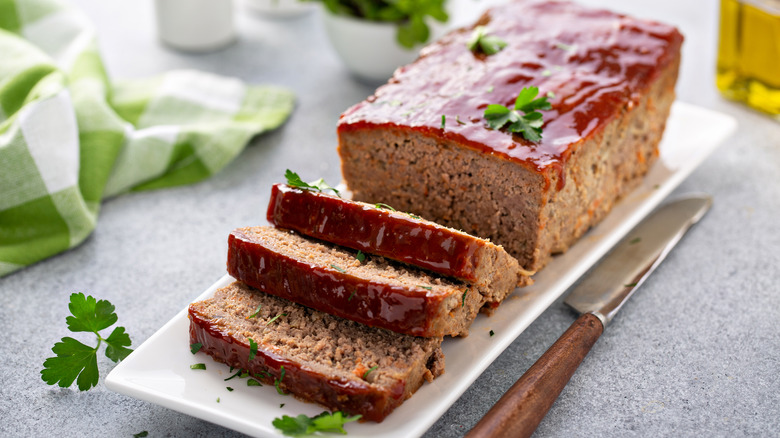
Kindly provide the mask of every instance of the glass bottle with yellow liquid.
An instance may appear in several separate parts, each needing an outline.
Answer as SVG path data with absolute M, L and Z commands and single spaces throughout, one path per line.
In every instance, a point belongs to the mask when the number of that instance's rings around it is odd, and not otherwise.
M 754 108 L 771 114 L 780 120 L 780 0 L 721 0 L 720 33 L 716 81 L 718 89 L 728 98 L 744 102 Z

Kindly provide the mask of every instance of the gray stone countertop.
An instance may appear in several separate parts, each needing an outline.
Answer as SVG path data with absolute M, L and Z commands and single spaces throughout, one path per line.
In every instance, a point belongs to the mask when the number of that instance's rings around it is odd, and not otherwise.
M 340 112 L 366 97 L 375 88 L 350 78 L 326 39 L 319 11 L 289 20 L 268 20 L 239 8 L 239 41 L 222 51 L 203 55 L 184 54 L 161 46 L 155 38 L 152 1 L 77 0 L 76 4 L 97 24 L 101 52 L 112 77 L 145 77 L 170 69 L 189 68 L 238 77 L 248 82 L 285 85 L 298 93 L 297 109 L 283 128 L 255 140 L 234 163 L 206 182 L 183 187 L 124 195 L 105 202 L 94 234 L 81 246 L 0 279 L 0 318 L 5 325 L 5 341 L 0 344 L 0 436 L 129 436 L 147 429 L 150 436 L 196 437 L 240 435 L 235 432 L 177 412 L 106 390 L 102 380 L 112 365 L 105 357 L 100 358 L 101 384 L 87 392 L 46 386 L 38 374 L 55 341 L 68 334 L 65 324 L 68 296 L 78 290 L 112 302 L 137 347 L 224 273 L 227 233 L 236 227 L 263 223 L 270 185 L 279 181 L 286 167 L 333 181 L 341 180 L 334 129 Z M 632 298 L 593 349 L 540 426 L 536 436 L 777 436 L 780 425 L 780 179 L 780 125 L 766 116 L 721 98 L 713 87 L 719 4 L 714 0 L 592 1 L 588 1 L 638 16 L 655 18 L 678 25 L 686 37 L 678 92 L 679 100 L 733 115 L 739 121 L 739 130 L 700 166 L 674 193 L 707 192 L 714 196 L 714 207 Z M 425 435 L 429 437 L 461 437 L 571 324 L 576 317 L 558 300 L 519 336 Z

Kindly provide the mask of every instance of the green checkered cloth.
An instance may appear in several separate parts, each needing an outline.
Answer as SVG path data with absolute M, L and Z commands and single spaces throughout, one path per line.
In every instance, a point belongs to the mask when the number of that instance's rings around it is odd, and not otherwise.
M 217 172 L 237 156 L 253 136 L 277 127 L 286 120 L 294 106 L 294 96 L 287 90 L 275 87 L 248 86 L 237 80 L 191 71 L 174 71 L 152 79 L 118 82 L 109 81 L 97 49 L 95 30 L 83 14 L 59 0 L 0 0 L 0 276 L 4 275 L 80 244 L 95 228 L 101 200 L 128 191 L 168 187 L 200 181 Z

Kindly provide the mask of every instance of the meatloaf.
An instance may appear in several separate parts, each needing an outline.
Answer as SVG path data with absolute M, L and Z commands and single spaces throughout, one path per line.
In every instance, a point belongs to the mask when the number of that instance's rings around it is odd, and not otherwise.
M 493 285 L 500 289 L 510 289 L 528 282 L 528 272 L 521 269 L 517 261 L 499 246 L 461 231 L 445 227 L 417 216 L 394 210 L 391 206 L 358 202 L 327 194 L 277 184 L 273 186 L 267 214 L 268 221 L 278 227 L 290 229 L 311 237 L 420 267 L 443 275 L 453 277 L 481 286 Z
M 369 325 L 416 336 L 466 335 L 471 323 L 488 299 L 474 286 L 374 256 L 366 256 L 361 262 L 355 251 L 307 238 L 292 231 L 269 227 L 250 227 L 235 230 L 229 235 L 227 271 L 235 278 L 266 292 L 327 313 Z M 504 296 L 514 289 L 513 285 L 501 292 Z
M 363 415 L 363 419 L 380 422 L 423 384 L 424 380 L 430 381 L 443 372 L 444 364 L 440 338 L 420 338 L 369 327 L 317 311 L 261 292 L 238 282 L 216 291 L 215 297 L 189 305 L 190 343 L 202 343 L 201 351 L 230 366 L 247 371 L 256 378 L 304 400 L 318 403 L 331 410 Z
M 398 69 L 390 80 L 366 100 L 347 110 L 339 119 L 338 134 L 343 177 L 355 200 L 381 202 L 494 241 L 516 257 L 524 268 L 535 272 L 548 262 L 552 254 L 564 251 L 584 232 L 608 213 L 616 201 L 637 185 L 658 156 L 658 146 L 673 99 L 683 36 L 672 26 L 566 2 L 550 1 L 517 1 L 488 10 L 476 24 L 507 43 L 506 48 L 490 56 L 467 48 L 474 27 L 456 30 L 424 49 L 416 62 Z M 533 143 L 516 134 L 487 127 L 484 112 L 488 104 L 501 104 L 511 108 L 522 88 L 536 86 L 542 95 L 547 95 L 553 109 L 543 112 L 542 140 Z

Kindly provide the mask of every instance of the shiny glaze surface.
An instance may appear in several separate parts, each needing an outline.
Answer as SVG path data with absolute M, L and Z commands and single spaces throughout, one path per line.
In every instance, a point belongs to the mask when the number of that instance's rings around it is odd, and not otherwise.
M 279 227 L 295 230 L 303 234 L 343 246 L 421 267 L 441 274 L 475 282 L 478 250 L 486 244 L 477 238 L 452 230 L 429 221 L 414 218 L 406 214 L 324 194 L 293 188 L 283 184 L 273 185 L 267 216 L 269 222 Z
M 284 366 L 285 373 L 280 383 L 280 387 L 302 398 L 320 403 L 332 410 L 339 410 L 352 414 L 362 414 L 365 420 L 380 422 L 396 407 L 403 401 L 405 382 L 400 381 L 389 391 L 358 379 L 346 379 L 329 376 L 313 370 L 299 362 L 282 356 L 274 348 L 261 343 L 258 346 L 255 358 L 249 362 L 250 347 L 235 338 L 212 320 L 200 314 L 192 304 L 188 310 L 190 322 L 190 344 L 201 343 L 203 346 L 201 350 L 215 359 L 237 369 L 246 370 L 254 377 L 268 385 L 274 385 L 275 379 L 281 378 L 281 367 Z
M 438 316 L 442 303 L 449 295 L 437 292 L 436 288 L 429 290 L 419 287 L 404 287 L 363 279 L 335 269 L 314 264 L 278 253 L 268 248 L 239 230 L 234 230 L 229 237 L 227 269 L 229 274 L 249 285 L 275 295 L 324 312 L 368 325 L 416 336 L 442 336 L 441 330 L 433 323 Z
M 565 2 L 527 1 L 510 3 L 487 12 L 478 23 L 486 26 L 491 34 L 509 42 L 505 49 L 491 56 L 473 53 L 465 47 L 473 29 L 459 29 L 424 49 L 416 62 L 399 69 L 390 81 L 369 98 L 346 111 L 340 119 L 339 132 L 377 127 L 395 127 L 462 144 L 473 149 L 523 164 L 540 172 L 552 170 L 560 173 L 568 158 L 577 145 L 602 130 L 609 121 L 637 104 L 642 94 L 659 74 L 676 59 L 683 37 L 673 26 L 645 20 L 640 20 L 604 10 L 596 10 Z M 501 104 L 511 107 L 522 87 L 539 86 L 540 96 L 552 92 L 552 110 L 544 112 L 543 140 L 533 143 L 505 131 L 488 129 L 482 116 L 488 104 Z M 445 127 L 441 128 L 443 114 L 446 118 Z

